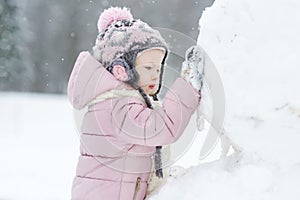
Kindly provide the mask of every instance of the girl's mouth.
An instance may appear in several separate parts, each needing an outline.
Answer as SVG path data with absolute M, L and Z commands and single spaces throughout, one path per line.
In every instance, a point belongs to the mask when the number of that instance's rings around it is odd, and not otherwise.
M 149 87 L 151 90 L 154 89 L 155 85 L 149 85 Z

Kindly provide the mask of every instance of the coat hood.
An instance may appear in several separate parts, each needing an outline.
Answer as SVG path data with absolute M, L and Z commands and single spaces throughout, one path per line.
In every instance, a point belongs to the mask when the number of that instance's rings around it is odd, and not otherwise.
M 115 88 L 123 84 L 122 82 L 117 80 L 113 75 L 104 68 L 102 64 L 95 59 L 89 52 L 85 51 L 80 53 L 76 61 L 72 71 L 69 79 L 67 92 L 68 98 L 71 103 L 75 109 L 81 109 L 83 108 L 96 97 L 101 94 L 107 91 Z

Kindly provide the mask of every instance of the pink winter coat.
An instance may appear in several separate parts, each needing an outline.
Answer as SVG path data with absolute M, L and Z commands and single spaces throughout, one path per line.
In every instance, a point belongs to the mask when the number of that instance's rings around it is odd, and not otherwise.
M 76 172 L 76 176 L 73 181 L 72 192 L 72 200 L 141 200 L 145 198 L 147 187 L 147 182 L 151 168 L 151 157 L 155 150 L 155 146 L 171 144 L 177 140 L 182 134 L 199 102 L 199 94 L 183 78 L 178 78 L 168 92 L 163 100 L 162 108 L 157 110 L 152 110 L 148 108 L 142 99 L 134 97 L 110 98 L 92 105 L 88 104 L 98 96 L 106 92 L 116 88 L 122 88 L 125 84 L 115 79 L 89 52 L 81 52 L 77 59 L 69 80 L 68 87 L 68 98 L 75 109 L 81 109 L 88 105 L 88 111 L 84 116 L 81 129 L 80 144 L 80 154 Z

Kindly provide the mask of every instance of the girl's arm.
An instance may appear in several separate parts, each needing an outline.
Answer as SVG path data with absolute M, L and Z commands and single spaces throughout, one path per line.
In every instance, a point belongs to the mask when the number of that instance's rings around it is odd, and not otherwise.
M 157 110 L 153 110 L 146 107 L 145 103 L 139 99 L 131 97 L 118 99 L 114 105 L 112 112 L 112 122 L 115 128 L 115 133 L 117 137 L 121 138 L 129 143 L 147 146 L 154 146 L 170 144 L 176 141 L 184 131 L 191 117 L 199 103 L 199 93 L 194 89 L 190 83 L 181 78 L 178 78 L 168 92 L 163 100 L 162 108 Z

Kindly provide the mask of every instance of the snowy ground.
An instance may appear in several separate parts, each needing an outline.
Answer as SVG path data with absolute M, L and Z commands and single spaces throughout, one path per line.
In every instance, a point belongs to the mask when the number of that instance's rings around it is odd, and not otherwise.
M 18 94 L 14 93 L 8 94 L 0 93 L 0 108 L 1 112 L 0 117 L 1 124 L 0 143 L 0 200 L 23 200 L 46 199 L 57 200 L 70 199 L 70 189 L 75 170 L 79 148 L 78 136 L 74 130 L 72 111 L 66 97 L 49 95 Z
M 198 135 L 192 148 L 178 163 L 189 169 L 184 176 L 170 179 L 158 194 L 154 194 L 150 199 L 155 200 L 163 199 L 210 200 L 265 200 L 300 199 L 300 193 L 298 189 L 300 182 L 300 119 L 299 64 L 298 55 L 300 51 L 299 27 L 300 15 L 298 11 L 300 4 L 297 0 L 267 0 L 263 1 L 255 0 L 216 0 L 215 4 L 204 13 L 200 21 L 201 31 L 198 41 L 208 53 L 218 68 L 225 88 L 226 100 L 226 119 L 224 125 L 233 140 L 244 149 L 244 153 L 215 160 L 220 148 L 216 149 L 211 157 L 201 162 L 196 160 L 200 149 L 199 144 L 204 134 Z M 0 119 L 1 123 L 0 144 L 0 199 L 10 200 L 39 199 L 70 199 L 70 189 L 76 166 L 79 144 L 72 117 L 72 110 L 65 96 L 14 94 L 0 93 Z

